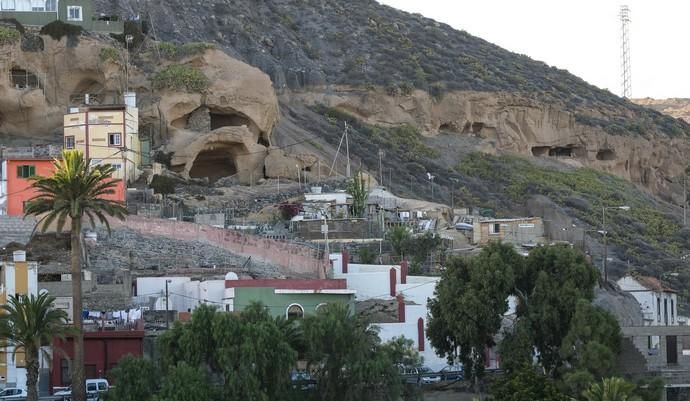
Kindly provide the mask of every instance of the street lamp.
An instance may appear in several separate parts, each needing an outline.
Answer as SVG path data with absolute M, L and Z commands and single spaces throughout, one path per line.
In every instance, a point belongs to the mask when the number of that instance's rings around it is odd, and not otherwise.
M 434 200 L 433 183 L 435 176 L 433 175 L 429 172 L 427 172 L 427 176 L 430 182 L 431 192 L 431 197 L 432 203 Z
M 605 286 L 608 282 L 607 261 L 608 257 L 607 252 L 607 241 L 608 233 L 606 227 L 606 211 L 612 209 L 616 209 L 626 211 L 630 210 L 630 206 L 624 206 L 616 206 L 602 207 L 602 226 L 604 241 L 604 251 L 603 264 L 604 282 Z
M 165 315 L 166 329 L 169 329 L 169 297 L 168 284 L 172 282 L 172 280 L 170 279 L 166 279 L 165 284 L 166 311 Z

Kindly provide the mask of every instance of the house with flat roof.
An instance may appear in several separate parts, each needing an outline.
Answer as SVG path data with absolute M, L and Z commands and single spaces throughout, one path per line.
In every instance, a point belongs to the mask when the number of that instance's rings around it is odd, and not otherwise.
M 110 33 L 122 33 L 124 29 L 124 23 L 118 16 L 95 15 L 93 1 L 89 0 L 0 0 L 0 19 L 15 19 L 24 26 L 35 27 L 41 27 L 57 20 L 74 25 L 80 26 L 87 31 Z

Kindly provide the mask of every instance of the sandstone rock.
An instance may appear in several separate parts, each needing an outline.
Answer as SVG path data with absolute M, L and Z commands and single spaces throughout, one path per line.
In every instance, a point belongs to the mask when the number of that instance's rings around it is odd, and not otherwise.
M 685 155 L 690 154 L 690 141 L 686 138 L 672 138 L 659 136 L 627 135 L 612 135 L 597 127 L 587 126 L 577 122 L 572 114 L 552 105 L 506 93 L 460 91 L 447 93 L 439 102 L 423 91 L 416 90 L 410 97 L 390 96 L 380 91 L 364 92 L 345 87 L 291 94 L 293 97 L 308 104 L 320 104 L 350 113 L 370 124 L 385 126 L 411 124 L 419 128 L 423 135 L 434 136 L 440 133 L 473 136 L 483 139 L 480 149 L 489 152 L 511 152 L 528 156 L 554 158 L 574 166 L 587 166 L 611 173 L 641 185 L 670 201 L 668 178 L 679 177 L 687 163 Z M 592 110 L 590 115 L 594 116 L 599 112 Z

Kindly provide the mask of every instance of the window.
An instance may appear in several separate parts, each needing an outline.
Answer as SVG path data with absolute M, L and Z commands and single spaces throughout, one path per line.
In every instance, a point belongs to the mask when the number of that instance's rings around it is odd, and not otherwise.
M 80 6 L 68 6 L 67 9 L 67 20 L 70 21 L 81 21 L 83 20 L 82 15 L 82 7 Z
M 66 359 L 61 359 L 60 364 L 60 377 L 62 386 L 67 386 L 71 384 L 71 373 L 69 365 L 69 361 Z
M 108 136 L 108 145 L 111 146 L 121 146 L 121 134 L 119 133 L 109 133 Z
M 64 145 L 65 149 L 74 149 L 75 147 L 75 140 L 74 136 L 65 136 L 64 141 Z
M 33 165 L 20 165 L 18 166 L 17 167 L 17 177 L 20 178 L 28 178 L 34 176 L 35 176 L 35 166 Z
M 661 322 L 661 299 L 659 298 L 657 298 L 657 321 L 660 322 Z
M 100 159 L 90 159 L 89 163 L 89 167 L 93 167 L 98 165 L 102 163 L 102 160 Z
M 115 171 L 120 171 L 122 169 L 122 165 L 118 163 L 114 163 L 110 165 L 114 168 Z
M 16 8 L 15 4 L 15 0 L 1 0 L 0 5 L 2 10 L 15 10 Z
M 500 224 L 498 223 L 491 223 L 489 226 L 489 234 L 500 234 Z
M 658 336 L 648 336 L 648 355 L 658 355 L 659 351 L 660 343 L 660 337 Z
M 105 382 L 99 382 L 97 383 L 98 387 L 98 391 L 105 391 L 107 390 L 107 386 L 106 386 Z
M 325 307 L 327 307 L 327 303 L 319 303 L 315 308 L 316 311 L 325 310 Z
M 86 391 L 89 392 L 93 392 L 97 391 L 97 388 L 96 383 L 88 383 Z
M 670 301 L 671 315 L 671 323 L 674 324 L 675 322 L 674 304 L 674 300 L 673 299 Z
M 288 316 L 286 316 L 288 320 L 293 320 L 300 319 L 304 317 L 304 311 L 301 305 L 297 304 L 292 304 L 287 308 L 286 315 Z
M 666 299 L 664 299 L 664 321 L 665 325 L 668 325 L 669 321 L 668 306 L 668 300 Z
M 47 11 L 51 11 L 53 12 L 57 10 L 57 1 L 55 0 L 46 0 L 45 3 L 46 12 Z

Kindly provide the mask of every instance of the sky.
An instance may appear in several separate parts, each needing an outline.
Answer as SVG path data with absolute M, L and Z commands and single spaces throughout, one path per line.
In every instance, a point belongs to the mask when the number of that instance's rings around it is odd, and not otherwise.
M 679 97 L 690 98 L 690 55 L 686 41 L 690 36 L 690 0 L 577 0 L 568 2 L 559 0 L 377 0 L 381 3 L 410 12 L 418 13 L 474 35 L 514 52 L 528 55 L 532 58 L 568 71 L 599 87 L 621 95 L 621 25 L 619 15 L 621 4 L 627 4 L 630 9 L 630 29 L 632 89 L 632 98 L 646 97 L 661 98 Z

